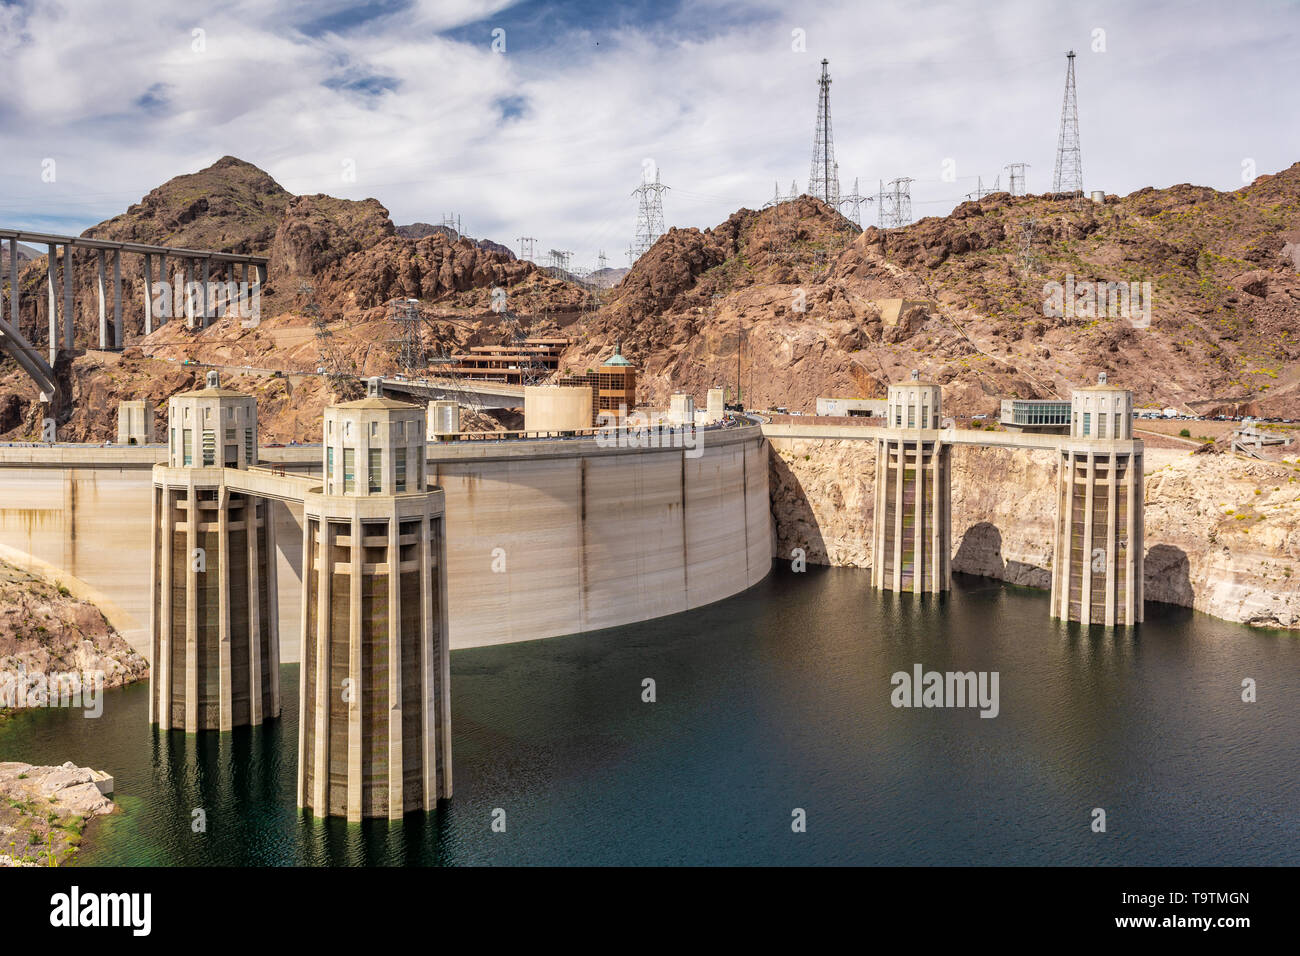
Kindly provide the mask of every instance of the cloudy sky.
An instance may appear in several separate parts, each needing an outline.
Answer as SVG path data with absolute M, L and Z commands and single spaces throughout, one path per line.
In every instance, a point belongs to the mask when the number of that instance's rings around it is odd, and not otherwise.
M 72 233 L 118 213 L 161 182 L 230 154 L 256 164 L 293 192 L 380 199 L 398 224 L 459 213 L 467 233 L 518 246 L 517 236 L 537 236 L 539 249 L 572 249 L 575 265 L 593 266 L 599 250 L 623 266 L 637 215 L 632 193 L 646 168 L 661 171 L 667 225 L 710 227 L 740 208 L 808 183 L 821 58 L 830 59 L 833 138 L 845 193 L 855 178 L 871 193 L 879 180 L 911 175 L 914 216 L 940 215 L 1011 162 L 1026 162 L 1031 193 L 1050 188 L 1068 49 L 1076 50 L 1084 188 L 1120 193 L 1186 181 L 1234 190 L 1254 173 L 1274 172 L 1300 159 L 1295 101 L 1300 5 L 1288 0 L 1087 3 L 1046 0 L 920 0 L 840 3 L 635 0 L 630 3 L 388 0 L 372 3 L 211 0 L 194 5 L 153 0 L 0 0 L 0 56 L 7 86 L 0 103 L 0 225 Z

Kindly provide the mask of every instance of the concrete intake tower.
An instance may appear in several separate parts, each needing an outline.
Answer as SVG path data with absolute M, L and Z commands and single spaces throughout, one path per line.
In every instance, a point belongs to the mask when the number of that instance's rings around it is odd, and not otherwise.
M 366 398 L 325 409 L 324 484 L 305 496 L 303 528 L 303 612 L 298 803 L 318 816 L 399 818 L 411 810 L 429 809 L 452 792 L 448 622 L 443 491 L 428 489 L 425 471 L 426 418 L 424 408 L 382 397 L 380 379 L 370 379 Z
M 941 386 L 920 381 L 918 372 L 913 372 L 911 381 L 888 386 L 885 428 L 876 440 L 876 452 L 873 587 L 891 591 L 939 592 L 951 589 L 950 446 L 940 438 Z
M 1053 617 L 1088 624 L 1131 625 L 1143 620 L 1144 489 L 1143 443 L 1132 438 L 1132 392 L 1106 384 L 1104 372 L 1096 386 L 1072 390 L 1070 434 L 1060 444 L 1057 490 L 1057 511 L 1053 563 L 1051 611 Z
M 226 478 L 231 471 L 242 471 L 257 462 L 257 412 L 254 398 L 220 387 L 216 372 L 208 372 L 206 388 L 173 396 L 169 403 L 167 463 L 154 466 L 151 513 L 151 657 L 149 718 L 163 728 L 194 732 L 261 723 L 280 714 L 278 625 L 276 603 L 274 523 L 269 520 L 270 502 L 231 489 Z

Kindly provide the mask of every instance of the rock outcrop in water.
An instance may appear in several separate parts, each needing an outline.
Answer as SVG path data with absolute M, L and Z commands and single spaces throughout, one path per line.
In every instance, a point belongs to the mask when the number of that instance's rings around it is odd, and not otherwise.
M 109 796 L 113 791 L 113 778 L 106 773 L 67 762 L 60 766 L 36 766 L 19 762 L 0 762 L 0 867 L 13 867 L 57 865 L 76 854 L 87 822 L 94 817 L 112 813 L 116 808 Z

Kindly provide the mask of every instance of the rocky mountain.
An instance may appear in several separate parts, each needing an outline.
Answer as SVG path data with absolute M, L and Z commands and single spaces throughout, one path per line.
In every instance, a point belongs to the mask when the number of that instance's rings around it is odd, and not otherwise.
M 271 258 L 260 327 L 248 329 L 232 318 L 198 331 L 174 322 L 143 340 L 136 311 L 128 310 L 128 354 L 119 365 L 85 356 L 64 372 L 68 393 L 153 394 L 152 375 L 169 388 L 175 376 L 156 370 L 148 359 L 201 361 L 312 374 L 323 351 L 307 305 L 317 304 L 343 366 L 358 373 L 392 371 L 395 328 L 386 306 L 393 298 L 417 298 L 434 353 L 503 340 L 491 290 L 503 289 L 513 314 L 540 317 L 530 332 L 563 329 L 577 340 L 562 364 L 591 367 L 621 339 L 625 353 L 642 368 L 642 400 L 663 407 L 672 391 L 740 384 L 746 404 L 811 411 L 820 395 L 875 397 L 914 368 L 944 385 L 947 407 L 958 415 L 995 412 L 1001 396 L 1058 397 L 1103 373 L 1135 390 L 1139 404 L 1202 411 L 1237 408 L 1272 417 L 1300 417 L 1300 342 L 1300 165 L 1228 193 L 1187 184 L 1084 203 L 1064 197 L 994 194 L 896 230 L 862 229 L 807 195 L 760 211 L 742 209 L 712 229 L 670 229 L 588 312 L 589 291 L 487 242 L 452 236 L 427 222 L 396 228 L 380 202 L 291 195 L 260 169 L 228 156 L 203 171 L 170 180 L 121 215 L 87 231 L 91 235 L 256 252 Z M 22 437 L 35 427 L 29 386 L 18 372 L 0 373 L 0 438 Z M 43 259 L 34 260 L 22 273 L 23 326 L 42 343 Z M 77 259 L 78 325 L 87 333 L 97 326 L 92 258 Z M 58 412 L 74 437 L 111 438 L 111 408 L 100 421 L 74 405 Z M 142 296 L 142 279 L 127 259 L 127 296 Z
M 606 268 L 593 271 L 587 278 L 588 283 L 602 289 L 609 289 L 617 286 L 631 269 L 625 268 Z
M 421 222 L 396 227 L 396 233 L 400 236 L 410 239 L 419 239 L 438 234 L 444 235 L 453 242 L 462 237 L 456 230 L 444 225 L 437 225 Z M 511 260 L 515 259 L 514 253 L 508 246 L 486 239 L 472 240 L 477 247 L 487 252 L 495 252 L 508 256 Z
M 586 290 L 550 276 L 497 243 L 450 237 L 438 228 L 416 239 L 401 235 L 378 200 L 347 201 L 321 194 L 294 197 L 256 166 L 226 156 L 201 172 L 179 176 L 158 187 L 122 214 L 85 231 L 88 236 L 265 255 L 269 258 L 268 281 L 263 291 L 260 323 L 249 328 L 236 316 L 221 317 L 207 329 L 187 329 L 183 322 L 170 322 L 145 339 L 142 326 L 143 268 L 138 256 L 123 259 L 124 320 L 128 349 L 123 357 L 91 352 L 58 369 L 65 400 L 56 412 L 61 436 L 70 440 L 110 440 L 113 436 L 117 400 L 145 396 L 160 400 L 191 385 L 192 375 L 174 366 L 186 360 L 310 373 L 320 366 L 322 347 L 307 306 L 317 306 L 332 338 L 329 348 L 345 371 L 363 375 L 395 371 L 393 340 L 401 333 L 390 320 L 387 304 L 393 298 L 419 298 L 427 347 L 435 354 L 500 341 L 500 314 L 493 310 L 493 288 L 503 289 L 513 313 L 576 314 Z M 29 381 L 8 360 L 0 365 L 0 439 L 30 438 L 37 430 L 37 410 Z M 80 346 L 97 341 L 97 265 L 93 254 L 74 254 L 75 321 Z M 22 329 L 39 349 L 46 344 L 44 255 L 25 266 L 20 277 Z M 272 434 L 307 427 L 332 396 L 304 380 L 296 398 L 308 401 L 306 423 L 285 403 L 285 416 L 264 419 Z
M 822 203 L 808 196 L 758 212 L 743 209 L 712 230 L 671 229 L 634 267 L 587 329 L 587 341 L 570 359 L 580 365 L 622 339 L 625 351 L 644 367 L 648 398 L 663 404 L 673 388 L 694 391 L 736 380 L 740 339 L 740 379 L 748 403 L 811 410 L 818 394 L 882 397 L 884 383 L 904 378 L 913 367 L 946 386 L 945 399 L 957 413 L 992 412 L 1001 396 L 1052 397 L 1107 371 L 1110 380 L 1134 387 L 1139 403 L 1204 411 L 1246 402 L 1261 415 L 1300 417 L 1300 328 L 1300 169 L 1298 165 L 1231 193 L 1185 185 L 1082 203 L 1064 197 L 992 195 L 898 230 L 856 230 Z M 1125 283 L 1130 318 L 1103 297 L 1100 315 L 1082 292 L 1092 283 Z M 1066 308 L 1051 301 L 1052 283 L 1081 292 Z
M 148 663 L 129 646 L 95 605 L 75 596 L 64 586 L 0 561 L 0 672 L 9 675 L 23 673 L 46 674 L 76 671 L 80 674 L 103 672 L 105 688 L 118 687 L 147 677 Z

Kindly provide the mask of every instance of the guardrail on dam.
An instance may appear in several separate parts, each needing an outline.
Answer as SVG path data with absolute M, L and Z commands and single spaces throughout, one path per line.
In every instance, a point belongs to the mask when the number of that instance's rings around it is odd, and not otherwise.
M 771 568 L 771 525 L 766 444 L 758 425 L 698 431 L 703 453 L 693 458 L 682 448 L 604 448 L 594 439 L 431 444 L 427 449 L 428 474 L 445 491 L 450 641 L 453 648 L 527 640 L 626 624 L 698 607 L 742 591 L 761 580 Z M 0 558 L 55 572 L 80 596 L 95 602 L 133 647 L 148 657 L 150 510 L 153 466 L 167 459 L 165 446 L 0 446 Z M 300 660 L 302 506 L 276 500 L 273 504 L 282 661 Z M 321 449 L 313 446 L 261 447 L 260 460 L 298 474 L 320 475 Z

